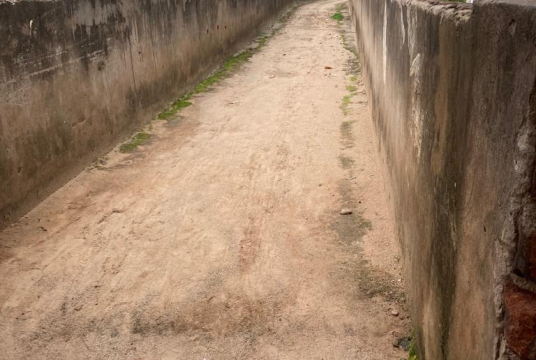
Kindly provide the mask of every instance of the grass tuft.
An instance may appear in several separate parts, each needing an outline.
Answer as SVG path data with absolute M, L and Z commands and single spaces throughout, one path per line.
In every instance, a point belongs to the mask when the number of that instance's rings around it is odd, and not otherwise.
M 342 21 L 344 20 L 344 16 L 341 12 L 337 12 L 331 16 L 331 19 L 337 21 Z
M 147 133 L 141 132 L 140 132 L 133 137 L 128 141 L 121 145 L 119 149 L 121 153 L 130 153 L 136 150 L 138 146 L 140 146 L 144 144 L 150 139 L 152 135 Z
M 191 96 L 187 95 L 175 102 L 168 108 L 158 114 L 158 119 L 163 120 L 167 120 L 176 114 L 176 113 L 185 108 L 192 105 L 192 103 L 188 101 L 190 97 Z
M 349 110 L 350 105 L 352 102 L 351 100 L 354 95 L 355 97 L 355 94 L 353 93 L 351 94 L 345 95 L 342 100 L 341 108 L 343 112 L 344 115 L 346 116 L 350 114 L 350 108 Z
M 410 336 L 411 338 L 411 342 L 409 347 L 408 360 L 418 360 L 418 356 L 415 341 L 415 337 L 413 329 Z
M 183 96 L 173 103 L 169 107 L 158 114 L 157 118 L 161 120 L 168 120 L 181 110 L 193 104 L 190 101 L 194 95 L 200 94 L 208 91 L 215 85 L 224 79 L 246 62 L 257 52 L 266 45 L 269 39 L 270 35 L 263 34 L 257 37 L 255 40 L 259 45 L 254 49 L 246 50 L 241 52 L 234 56 L 227 58 L 220 69 L 216 71 L 206 78 L 198 83 L 190 92 Z M 279 19 L 279 22 L 284 23 L 288 21 L 299 6 L 295 6 L 288 12 Z
M 246 50 L 226 59 L 221 68 L 200 82 L 188 93 L 175 102 L 168 108 L 158 114 L 158 119 L 163 120 L 167 120 L 174 116 L 176 113 L 185 108 L 192 105 L 190 101 L 194 95 L 200 94 L 209 91 L 213 86 L 217 84 L 239 68 L 252 57 L 254 53 L 260 50 L 264 46 L 265 46 L 268 40 L 268 36 L 262 35 L 255 40 L 259 45 L 255 50 Z

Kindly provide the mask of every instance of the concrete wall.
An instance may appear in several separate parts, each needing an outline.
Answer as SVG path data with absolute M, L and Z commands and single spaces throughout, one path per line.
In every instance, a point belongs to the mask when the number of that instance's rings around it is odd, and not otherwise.
M 386 163 L 393 191 L 399 236 L 402 246 L 410 306 L 421 360 L 444 360 L 536 359 L 536 353 L 536 179 L 535 175 L 536 113 L 536 1 L 477 1 L 474 5 L 416 0 L 348 0 L 358 36 L 361 60 L 382 155 Z
M 40 200 L 57 185 L 65 181 L 142 122 L 151 119 L 157 111 L 203 77 L 226 57 L 232 54 L 293 0 L 32 0 L 10 2 L 0 1 L 0 225 L 9 221 Z

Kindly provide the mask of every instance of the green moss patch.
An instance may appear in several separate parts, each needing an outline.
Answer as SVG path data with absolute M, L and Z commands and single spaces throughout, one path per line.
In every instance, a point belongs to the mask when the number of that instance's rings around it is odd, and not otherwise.
M 158 115 L 158 119 L 163 120 L 167 120 L 175 115 L 176 113 L 185 108 L 192 105 L 192 103 L 188 101 L 190 97 L 186 96 L 185 96 L 172 104 L 171 106 L 160 113 Z
M 418 357 L 415 342 L 415 338 L 413 333 L 412 332 L 411 338 L 411 342 L 409 347 L 408 360 L 418 360 Z
M 337 12 L 331 16 L 331 19 L 337 21 L 342 21 L 344 20 L 344 16 L 341 12 Z
M 352 94 L 345 95 L 342 100 L 341 108 L 343 112 L 344 115 L 346 116 L 350 114 L 350 104 L 352 103 L 351 99 L 357 94 L 353 93 L 350 93 Z
M 214 86 L 238 69 L 253 56 L 253 51 L 247 50 L 229 58 L 223 63 L 222 67 L 200 82 L 188 93 L 175 102 L 169 107 L 157 115 L 159 120 L 168 120 L 180 111 L 185 108 L 192 105 L 191 99 L 195 95 L 209 91 Z M 262 36 L 257 39 L 259 46 L 255 51 L 257 51 L 267 43 L 267 36 Z
M 200 94 L 208 91 L 239 68 L 246 62 L 257 52 L 266 45 L 272 34 L 263 34 L 257 37 L 254 41 L 259 44 L 253 49 L 246 50 L 239 53 L 234 56 L 227 58 L 220 68 L 209 76 L 200 82 L 189 92 L 170 105 L 170 106 L 158 114 L 157 118 L 161 120 L 170 120 L 173 116 L 186 107 L 193 105 L 194 104 L 190 101 L 194 95 Z M 280 23 L 284 23 L 288 21 L 299 6 L 295 6 L 278 20 Z
M 239 67 L 250 59 L 253 54 L 251 51 L 244 51 L 236 55 L 227 59 L 223 64 L 222 68 L 215 72 L 213 74 L 206 78 L 195 86 L 192 92 L 194 94 L 198 94 L 203 93 L 211 89 L 215 85 L 228 76 L 234 71 L 238 69 Z
M 119 149 L 121 153 L 130 153 L 136 150 L 138 146 L 140 146 L 144 144 L 150 139 L 152 135 L 147 133 L 141 132 L 139 133 L 138 133 L 128 141 L 121 145 Z

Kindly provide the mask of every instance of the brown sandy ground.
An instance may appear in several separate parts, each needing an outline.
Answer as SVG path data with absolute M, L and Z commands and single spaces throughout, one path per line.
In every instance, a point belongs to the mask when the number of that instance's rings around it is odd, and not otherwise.
M 354 41 L 348 19 L 338 22 L 330 19 L 340 2 L 328 0 L 303 4 L 269 43 L 237 72 L 210 91 L 193 99 L 194 104 L 169 121 L 154 121 L 148 129 L 153 135 L 149 142 L 130 155 L 112 151 L 100 165 L 89 168 L 0 235 L 0 359 L 174 359 L 324 359 L 399 360 L 407 354 L 392 345 L 394 339 L 408 333 L 393 222 L 375 148 L 373 128 L 358 62 L 350 50 Z M 353 215 L 340 216 L 341 208 L 351 208 Z

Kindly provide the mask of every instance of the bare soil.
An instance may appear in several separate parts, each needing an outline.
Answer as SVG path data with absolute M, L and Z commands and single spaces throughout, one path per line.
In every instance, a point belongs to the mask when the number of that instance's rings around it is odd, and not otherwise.
M 194 104 L 168 122 L 156 121 L 145 130 L 153 133 L 151 140 L 132 154 L 122 154 L 116 149 L 47 199 L 26 216 L 0 234 L 0 359 L 323 359 L 398 360 L 407 354 L 391 343 L 408 332 L 393 221 L 377 154 L 373 127 L 358 62 L 351 51 L 354 41 L 348 17 L 341 23 L 330 19 L 340 1 L 329 0 L 303 4 L 262 50 L 232 76 L 211 91 L 193 99 Z M 352 209 L 352 215 L 339 215 L 342 208 Z

